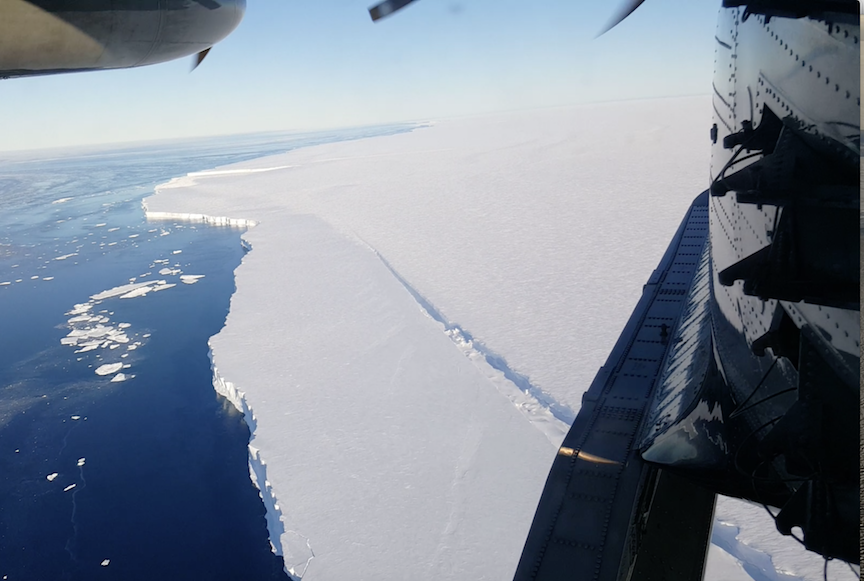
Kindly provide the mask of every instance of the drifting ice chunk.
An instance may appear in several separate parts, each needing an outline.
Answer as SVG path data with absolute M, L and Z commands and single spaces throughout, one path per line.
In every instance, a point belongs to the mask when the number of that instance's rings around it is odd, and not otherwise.
M 96 349 L 100 347 L 101 341 L 97 341 L 95 342 L 90 342 L 82 345 L 81 349 L 76 350 L 75 353 L 82 353 L 91 351 Z M 61 342 L 62 344 L 62 339 Z
M 175 275 L 180 273 L 182 271 L 179 269 L 173 269 L 165 267 L 159 270 L 159 274 L 164 276 L 167 275 Z
M 67 315 L 79 315 L 87 312 L 92 308 L 92 304 L 85 303 L 83 304 L 75 304 L 73 309 L 65 314 Z
M 195 284 L 200 278 L 204 278 L 205 275 L 182 275 L 180 278 L 183 283 L 188 284 Z
M 102 300 L 130 293 L 132 291 L 153 284 L 152 280 L 147 282 L 123 285 L 92 295 L 90 298 L 95 301 Z
M 126 380 L 127 376 L 123 373 L 118 373 L 118 374 L 114 376 L 111 380 L 112 384 L 114 382 L 122 382 Z
M 116 331 L 109 334 L 110 339 L 118 343 L 128 343 L 129 339 L 127 335 L 121 331 Z
M 105 559 L 101 562 L 101 566 L 106 567 L 110 564 L 110 559 Z
M 86 459 L 82 457 L 83 458 L 79 458 L 77 462 L 77 466 L 81 467 L 84 466 L 85 462 Z
M 102 365 L 95 370 L 95 374 L 102 376 L 113 374 L 123 368 L 123 363 L 114 363 L 112 364 L 106 364 Z
M 47 475 L 46 477 L 49 482 L 53 481 L 57 478 L 58 474 L 57 472 Z
M 77 484 L 74 484 L 74 483 L 64 488 L 64 492 L 71 490 L 77 486 Z
M 121 299 L 135 298 L 146 295 L 148 293 L 153 290 L 151 286 L 143 286 L 120 296 Z

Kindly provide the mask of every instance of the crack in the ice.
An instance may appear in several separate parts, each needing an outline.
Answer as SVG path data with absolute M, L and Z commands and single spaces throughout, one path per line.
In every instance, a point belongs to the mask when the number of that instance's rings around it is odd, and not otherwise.
M 738 539 L 740 528 L 715 519 L 712 535 L 711 543 L 723 550 L 738 560 L 746 573 L 755 581 L 804 581 L 801 577 L 778 572 L 773 562 L 771 555 L 749 546 Z
M 569 426 L 575 419 L 575 412 L 566 405 L 557 401 L 550 395 L 531 383 L 527 376 L 512 369 L 504 358 L 490 349 L 481 341 L 472 336 L 469 332 L 458 325 L 451 322 L 427 299 L 394 269 L 386 259 L 372 246 L 360 239 L 376 256 L 389 271 L 414 299 L 423 311 L 434 320 L 443 325 L 446 333 L 451 340 L 461 347 L 466 347 L 481 356 L 494 369 L 500 372 L 521 391 L 535 399 L 538 403 L 549 411 L 553 417 Z
M 305 574 L 311 562 L 315 557 L 315 555 L 308 538 L 303 535 L 292 530 L 287 531 L 286 536 L 292 534 L 302 540 L 306 550 L 308 550 L 308 557 L 306 557 L 304 562 L 302 557 L 300 557 L 300 562 L 302 562 L 302 569 L 296 564 L 290 566 L 286 563 L 287 572 L 294 581 L 299 581 Z M 296 548 L 290 547 L 293 549 L 291 553 L 298 552 Z

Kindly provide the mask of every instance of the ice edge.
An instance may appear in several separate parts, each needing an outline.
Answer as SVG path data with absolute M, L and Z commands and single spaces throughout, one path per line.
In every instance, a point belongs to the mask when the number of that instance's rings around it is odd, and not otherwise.
M 285 532 L 281 509 L 272 487 L 267 477 L 267 464 L 262 458 L 259 449 L 253 445 L 256 436 L 257 418 L 245 399 L 245 392 L 241 391 L 231 382 L 222 377 L 216 366 L 212 346 L 208 344 L 208 354 L 211 364 L 214 390 L 224 397 L 241 413 L 250 431 L 250 436 L 248 446 L 248 460 L 250 479 L 259 491 L 259 495 L 265 507 L 265 517 L 271 548 L 276 555 L 284 558 L 284 550 L 282 544 L 282 536 Z M 285 572 L 293 579 L 299 579 L 302 575 L 298 576 L 288 569 L 286 564 Z
M 199 223 L 203 223 L 216 226 L 225 226 L 241 228 L 250 228 L 256 226 L 258 222 L 250 219 L 238 218 L 233 218 L 222 216 L 213 216 L 205 214 L 149 211 L 146 198 L 141 201 L 146 221 L 179 221 Z M 164 184 L 156 187 L 154 194 L 158 194 L 161 189 L 169 184 Z

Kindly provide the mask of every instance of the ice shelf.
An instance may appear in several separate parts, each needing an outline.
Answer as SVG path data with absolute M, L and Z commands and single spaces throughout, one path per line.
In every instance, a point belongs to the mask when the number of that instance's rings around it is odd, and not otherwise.
M 311 147 L 171 180 L 146 201 L 148 219 L 175 219 L 253 227 L 242 235 L 248 252 L 236 272 L 237 287 L 224 329 L 210 340 L 215 389 L 243 412 L 250 427 L 250 475 L 263 496 L 271 542 L 295 579 L 379 578 L 384 579 L 506 579 L 512 576 L 556 447 L 593 376 L 606 357 L 688 205 L 704 187 L 709 154 L 710 96 L 583 106 L 440 122 L 412 133 Z M 789 550 L 771 524 L 735 503 L 723 502 L 706 580 L 747 578 L 747 571 L 769 580 L 821 579 L 822 559 Z

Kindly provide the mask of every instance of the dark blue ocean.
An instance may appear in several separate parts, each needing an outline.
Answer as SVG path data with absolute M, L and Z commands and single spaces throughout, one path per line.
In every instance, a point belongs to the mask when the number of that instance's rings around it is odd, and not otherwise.
M 241 229 L 175 222 L 145 222 L 141 201 L 160 183 L 184 174 L 315 144 L 408 131 L 407 125 L 305 134 L 268 134 L 77 151 L 0 155 L 0 580 L 188 579 L 193 580 L 286 579 L 281 560 L 271 552 L 264 519 L 264 507 L 248 475 L 247 450 L 249 431 L 240 413 L 213 391 L 207 340 L 223 326 L 235 286 L 233 272 L 242 260 Z

